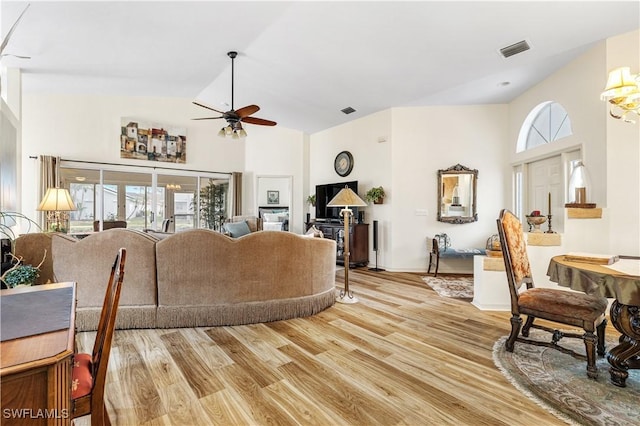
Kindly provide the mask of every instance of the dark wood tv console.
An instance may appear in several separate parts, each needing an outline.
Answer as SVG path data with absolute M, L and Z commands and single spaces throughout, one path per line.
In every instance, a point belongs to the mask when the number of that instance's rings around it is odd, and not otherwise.
M 353 224 L 350 226 L 349 245 L 349 267 L 363 266 L 367 266 L 369 262 L 369 232 L 368 230 L 369 224 L 362 223 L 358 224 Z M 337 259 L 336 263 L 342 265 L 344 264 L 342 236 L 344 229 L 344 224 L 339 222 L 327 222 L 313 221 L 305 224 L 307 231 L 313 224 L 324 234 L 324 238 L 328 238 L 336 240 L 337 246 Z

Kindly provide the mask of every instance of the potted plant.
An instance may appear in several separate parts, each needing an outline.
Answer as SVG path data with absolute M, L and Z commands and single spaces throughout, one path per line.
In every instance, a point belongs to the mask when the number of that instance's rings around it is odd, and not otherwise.
M 374 187 L 369 190 L 365 195 L 365 199 L 370 202 L 373 201 L 374 204 L 382 204 L 385 196 L 385 192 L 382 186 L 378 186 L 380 187 Z
M 209 179 L 208 185 L 201 188 L 200 192 L 199 203 L 200 220 L 203 226 L 209 229 L 220 230 L 226 219 L 226 195 L 228 188 L 228 183 L 217 183 L 214 179 Z
M 8 288 L 14 288 L 20 286 L 29 286 L 33 285 L 40 274 L 40 268 L 45 260 L 47 253 L 45 249 L 42 261 L 36 266 L 22 264 L 22 258 L 11 255 L 16 263 L 1 276 L 0 279 Z
M 313 195 L 309 195 L 306 200 L 308 204 L 315 208 L 316 204 L 316 196 L 314 193 Z

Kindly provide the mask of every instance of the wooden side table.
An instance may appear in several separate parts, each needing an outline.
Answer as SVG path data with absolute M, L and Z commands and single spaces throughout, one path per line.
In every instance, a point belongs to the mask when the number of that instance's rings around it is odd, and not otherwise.
M 48 323 L 53 328 L 50 311 L 46 313 L 34 308 L 30 302 L 36 299 L 45 300 L 56 292 L 56 297 L 50 299 L 55 306 L 58 317 L 67 316 L 66 321 L 58 322 L 63 328 L 3 341 L 0 344 L 0 351 L 2 355 L 0 362 L 0 384 L 2 423 L 14 425 L 41 425 L 56 426 L 69 425 L 71 420 L 71 376 L 75 337 L 75 303 L 76 297 L 75 284 L 70 282 L 2 290 L 0 294 L 4 311 L 11 302 L 13 297 L 21 303 L 26 302 L 23 311 L 26 318 L 20 318 L 22 314 L 9 318 L 3 313 L 3 321 L 32 321 L 44 331 Z M 10 332 L 3 323 L 3 334 Z

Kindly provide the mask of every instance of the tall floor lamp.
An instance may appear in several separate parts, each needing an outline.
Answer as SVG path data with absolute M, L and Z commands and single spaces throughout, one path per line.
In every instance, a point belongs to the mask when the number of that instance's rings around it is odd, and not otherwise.
M 336 301 L 342 303 L 357 303 L 358 300 L 349 289 L 348 273 L 349 271 L 349 228 L 351 219 L 353 215 L 349 207 L 363 207 L 368 205 L 357 194 L 345 185 L 327 205 L 329 207 L 345 207 L 341 211 L 344 223 L 344 250 L 343 254 L 345 271 L 344 276 L 345 278 L 344 287 Z
M 43 199 L 40 204 L 37 210 L 47 212 L 47 224 L 46 229 L 55 231 L 56 232 L 66 232 L 67 230 L 66 224 L 68 219 L 68 214 L 67 212 L 76 210 L 75 206 L 68 190 L 63 188 L 54 188 L 48 188 Z M 61 226 L 61 222 L 64 222 L 65 226 Z

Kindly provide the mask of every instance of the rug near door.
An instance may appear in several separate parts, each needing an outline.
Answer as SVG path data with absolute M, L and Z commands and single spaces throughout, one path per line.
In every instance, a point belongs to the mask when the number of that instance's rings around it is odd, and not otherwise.
M 551 348 L 516 342 L 512 353 L 506 351 L 503 344 L 508 336 L 504 336 L 495 343 L 493 350 L 493 357 L 496 365 L 510 382 L 525 395 L 559 418 L 573 425 L 618 425 L 623 426 L 640 425 L 640 370 L 630 370 L 626 388 L 619 388 L 609 382 L 609 367 L 606 357 L 598 357 L 597 364 L 599 374 L 597 380 L 589 379 L 586 374 L 586 361 L 580 360 Z M 561 345 L 584 354 L 584 343 L 578 339 L 561 339 Z M 536 340 L 549 341 L 549 334 L 538 330 L 531 330 L 530 337 Z M 617 335 L 608 335 L 606 344 L 608 349 L 617 345 Z
M 450 276 L 434 277 L 426 276 L 422 278 L 425 283 L 439 294 L 440 296 L 453 298 L 472 299 L 473 297 L 473 277 L 450 277 Z

